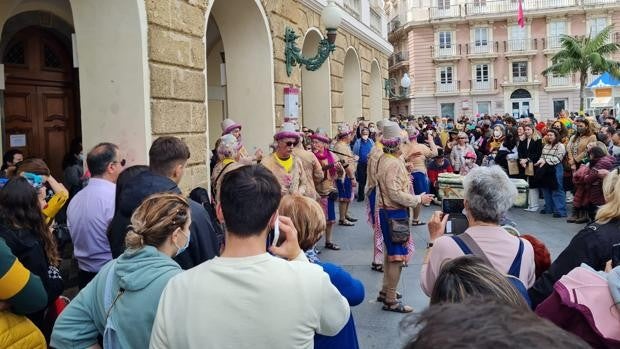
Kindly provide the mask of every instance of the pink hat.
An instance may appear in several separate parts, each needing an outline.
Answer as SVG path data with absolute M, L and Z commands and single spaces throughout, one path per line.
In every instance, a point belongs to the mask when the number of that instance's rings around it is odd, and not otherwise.
M 296 130 L 296 128 L 294 124 L 290 122 L 286 122 L 281 125 L 281 130 L 274 135 L 274 139 L 277 141 L 286 138 L 292 138 L 299 139 L 300 135 Z
M 467 158 L 476 159 L 477 157 L 475 153 L 471 151 L 470 151 L 466 153 L 464 157 Z
M 325 130 L 321 129 L 317 129 L 314 133 L 309 136 L 309 138 L 314 140 L 315 139 L 320 141 L 326 144 L 329 144 L 331 141 Z
M 241 129 L 242 128 L 241 124 L 238 123 L 229 118 L 228 119 L 224 119 L 221 123 L 222 135 L 225 135 L 232 132 L 233 130 L 237 128 Z

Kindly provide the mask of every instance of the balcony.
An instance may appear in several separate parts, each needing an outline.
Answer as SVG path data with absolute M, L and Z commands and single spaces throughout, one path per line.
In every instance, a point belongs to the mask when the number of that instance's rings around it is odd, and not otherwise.
M 545 50 L 557 50 L 561 48 L 561 36 L 550 36 L 552 37 L 547 37 L 545 43 Z
M 432 20 L 440 19 L 455 18 L 461 17 L 461 5 L 452 5 L 454 6 L 434 7 L 428 7 L 429 13 L 429 18 Z
M 478 42 L 473 42 L 466 44 L 466 52 L 469 59 L 476 58 L 487 58 L 496 56 L 498 52 L 498 43 L 490 41 L 476 41 Z
M 433 54 L 433 59 L 436 61 L 445 61 L 456 60 L 460 59 L 461 53 L 461 45 L 456 46 L 456 44 L 448 47 L 444 47 L 436 46 L 431 47 Z
M 618 1 L 616 0 L 583 0 L 583 5 L 586 6 L 590 6 L 609 5 L 618 5 Z
M 512 78 L 512 82 L 515 83 L 527 83 L 529 79 L 528 78 L 527 76 L 513 76 Z
M 505 14 L 516 14 L 518 7 L 518 2 L 511 0 L 492 0 L 488 1 L 484 0 L 475 0 L 465 4 L 464 8 L 465 16 L 481 16 Z M 523 0 L 523 8 L 525 12 L 531 12 L 543 10 L 547 10 L 575 6 L 579 6 L 582 1 L 585 3 L 589 1 L 597 2 L 616 2 L 614 0 Z
M 547 90 L 572 88 L 573 87 L 574 87 L 572 83 L 572 78 L 570 75 L 564 76 L 555 76 L 551 74 L 547 76 Z
M 470 80 L 472 93 L 479 92 L 487 92 L 495 90 L 497 86 L 497 79 L 493 79 L 493 81 L 492 82 L 489 78 L 487 81 L 484 81 Z
M 454 94 L 458 94 L 458 93 L 460 89 L 460 81 L 456 82 L 454 81 L 450 83 L 445 83 L 435 82 L 435 88 L 436 94 L 449 95 Z
M 395 53 L 391 56 L 390 57 L 388 61 L 389 65 L 389 69 L 392 70 L 409 65 L 408 58 L 408 52 L 403 51 Z
M 533 55 L 537 54 L 536 53 L 537 47 L 537 39 L 532 39 L 527 38 L 523 39 L 518 39 L 508 40 L 504 42 L 504 48 L 507 56 Z

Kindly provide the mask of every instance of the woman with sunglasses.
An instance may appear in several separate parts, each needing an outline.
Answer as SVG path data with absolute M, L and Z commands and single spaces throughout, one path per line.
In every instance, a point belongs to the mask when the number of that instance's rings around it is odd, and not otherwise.
M 301 160 L 293 154 L 293 149 L 297 146 L 300 141 L 301 136 L 295 129 L 295 124 L 287 122 L 283 124 L 281 130 L 274 135 L 275 145 L 275 151 L 270 155 L 263 158 L 261 164 L 271 171 L 276 177 L 281 185 L 283 194 L 297 194 L 309 196 L 314 198 L 312 190 L 306 191 L 307 184 L 307 179 Z
M 450 155 L 450 159 L 454 172 L 455 173 L 459 173 L 461 168 L 465 162 L 465 155 L 470 152 L 475 153 L 475 151 L 469 143 L 469 138 L 466 133 L 462 131 L 458 133 L 457 143 L 452 148 Z

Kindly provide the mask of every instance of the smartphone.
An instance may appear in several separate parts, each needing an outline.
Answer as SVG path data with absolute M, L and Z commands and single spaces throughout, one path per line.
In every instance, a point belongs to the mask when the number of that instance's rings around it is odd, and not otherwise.
M 273 246 L 280 245 L 282 241 L 279 241 L 280 236 L 279 225 L 279 218 L 277 218 L 274 224 L 274 228 L 270 232 L 268 235 L 267 242 L 267 246 Z
M 619 243 L 612 245 L 612 267 L 614 268 L 619 265 L 620 265 L 620 243 Z
M 449 218 L 446 225 L 445 234 L 451 234 L 455 235 L 462 234 L 468 227 L 468 222 L 466 217 L 463 213 L 464 208 L 464 204 L 463 199 L 442 199 L 442 210 L 444 214 L 449 214 Z

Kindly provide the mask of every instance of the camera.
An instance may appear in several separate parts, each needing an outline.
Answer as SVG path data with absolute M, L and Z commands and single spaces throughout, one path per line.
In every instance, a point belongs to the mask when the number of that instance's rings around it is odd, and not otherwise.
M 464 207 L 464 203 L 463 199 L 442 199 L 442 212 L 445 214 L 449 214 L 449 218 L 446 225 L 445 234 L 451 234 L 455 235 L 462 234 L 467 229 L 469 225 L 466 217 L 463 213 Z

